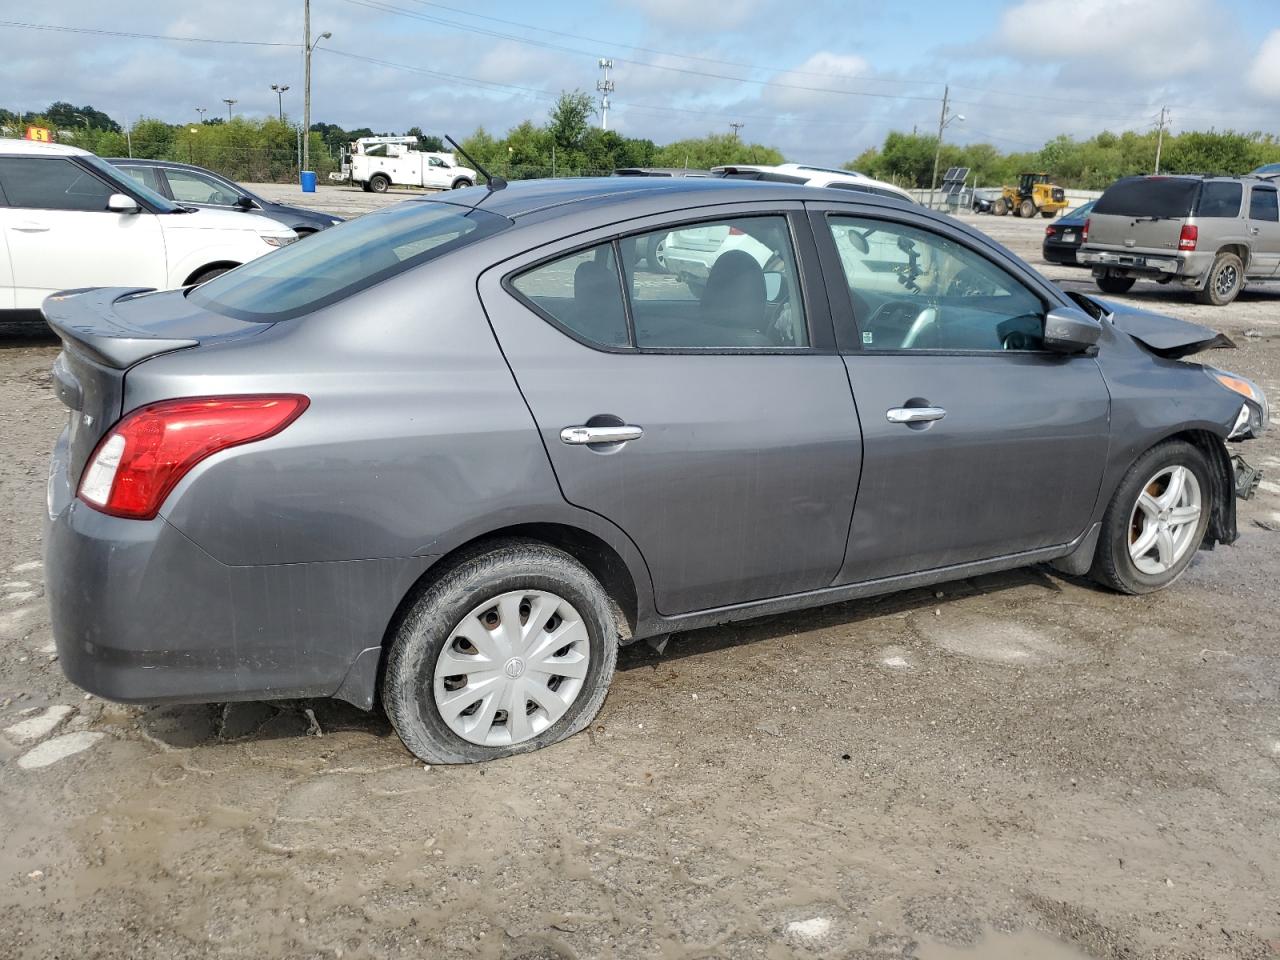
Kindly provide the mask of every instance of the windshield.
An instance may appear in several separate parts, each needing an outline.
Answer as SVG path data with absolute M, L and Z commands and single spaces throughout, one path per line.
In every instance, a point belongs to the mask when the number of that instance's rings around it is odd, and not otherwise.
M 386 279 L 510 226 L 510 221 L 495 214 L 443 202 L 409 201 L 349 221 L 248 263 L 188 291 L 191 301 L 212 311 L 247 321 L 270 322 L 289 319 L 333 304 Z
M 83 163 L 91 167 L 97 173 L 122 192 L 130 193 L 139 197 L 160 212 L 167 213 L 182 212 L 182 208 L 140 181 L 126 175 L 122 171 L 94 155 L 85 155 L 77 158 Z
M 1093 211 L 1096 215 L 1114 215 L 1140 218 L 1184 218 L 1189 216 L 1201 181 L 1192 179 L 1156 177 L 1142 177 L 1119 181 L 1107 190 L 1097 201 Z

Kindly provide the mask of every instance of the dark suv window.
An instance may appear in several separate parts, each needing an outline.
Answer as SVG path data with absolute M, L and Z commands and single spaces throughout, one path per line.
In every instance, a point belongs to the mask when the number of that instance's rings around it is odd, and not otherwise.
M 1280 220 L 1280 206 L 1278 206 L 1277 193 L 1276 189 L 1271 187 L 1254 187 L 1251 193 L 1249 219 L 1275 222 Z
M 1208 181 L 1203 184 L 1195 215 L 1200 218 L 1237 218 L 1240 214 L 1243 191 L 1241 183 L 1226 181 Z
M 1097 202 L 1093 214 L 1138 217 L 1184 218 L 1189 216 L 1194 198 L 1200 185 L 1200 180 L 1186 178 L 1143 177 L 1122 180 L 1110 187 Z
M 105 211 L 113 189 L 71 161 L 61 158 L 38 158 L 10 157 L 0 159 L 0 186 L 12 207 L 38 209 L 95 212 Z

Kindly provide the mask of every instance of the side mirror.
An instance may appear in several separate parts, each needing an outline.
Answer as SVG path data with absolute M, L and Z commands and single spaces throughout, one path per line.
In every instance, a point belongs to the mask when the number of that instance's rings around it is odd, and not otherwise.
M 132 214 L 140 212 L 140 205 L 131 197 L 122 193 L 114 193 L 109 196 L 107 203 L 107 209 L 112 212 L 124 214 Z
M 254 202 L 248 197 L 243 195 L 239 195 L 234 202 L 233 206 L 241 210 L 245 210 L 246 211 L 254 209 Z
M 1046 349 L 1063 353 L 1078 353 L 1086 351 L 1095 346 L 1100 336 L 1102 328 L 1100 323 L 1081 310 L 1073 307 L 1055 307 L 1049 311 L 1044 320 L 1043 342 Z

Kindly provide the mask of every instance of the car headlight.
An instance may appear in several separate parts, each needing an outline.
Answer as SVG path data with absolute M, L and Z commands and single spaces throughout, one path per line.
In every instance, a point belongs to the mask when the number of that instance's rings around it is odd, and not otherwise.
M 1257 437 L 1268 427 L 1270 419 L 1269 403 L 1263 390 L 1247 378 L 1206 365 L 1202 367 L 1208 375 L 1222 386 L 1249 401 L 1238 416 L 1230 438 Z
M 296 236 L 287 236 L 289 237 L 260 235 L 264 242 L 273 247 L 282 247 L 294 242 L 298 239 Z

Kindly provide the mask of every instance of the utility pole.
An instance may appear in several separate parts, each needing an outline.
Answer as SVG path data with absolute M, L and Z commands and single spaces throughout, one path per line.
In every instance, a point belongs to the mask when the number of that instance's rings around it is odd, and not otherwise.
M 198 114 L 200 118 L 200 123 L 203 124 L 204 122 L 204 116 L 207 112 L 207 108 L 200 107 L 196 107 L 195 110 Z
M 226 103 L 228 107 L 228 120 L 230 123 L 233 119 L 232 108 L 239 100 L 228 98 L 222 98 L 224 103 Z
M 740 140 L 739 131 L 745 124 L 741 122 L 730 122 L 729 125 L 733 130 L 733 135 L 736 140 Z
M 278 99 L 278 119 L 283 123 L 282 101 L 283 92 L 287 91 L 291 88 L 287 85 L 272 84 L 271 89 L 277 93 Z
M 310 0 L 304 0 L 304 108 L 302 136 L 301 170 L 309 170 L 309 144 L 311 105 L 311 65 L 314 49 L 322 40 L 332 38 L 332 33 L 327 31 L 321 34 L 313 44 L 311 40 L 310 17 Z
M 1158 138 L 1155 159 L 1154 174 L 1158 175 L 1160 170 L 1163 136 L 1167 120 L 1167 107 L 1162 106 L 1158 121 Z
M 955 120 L 964 121 L 965 117 L 961 114 L 949 114 L 949 86 L 945 86 L 939 123 L 931 183 L 929 208 L 933 209 L 934 204 L 943 134 L 946 127 Z
M 598 59 L 598 67 L 603 73 L 603 79 L 596 82 L 596 88 L 602 95 L 601 104 L 602 130 L 608 129 L 609 94 L 615 90 L 615 83 L 609 79 L 609 71 L 614 65 L 612 59 Z

